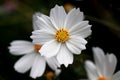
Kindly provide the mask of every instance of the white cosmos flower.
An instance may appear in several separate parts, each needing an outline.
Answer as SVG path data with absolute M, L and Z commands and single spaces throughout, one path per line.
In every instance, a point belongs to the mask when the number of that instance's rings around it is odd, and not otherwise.
M 95 65 L 94 63 L 90 61 L 86 61 L 85 63 L 85 67 L 88 75 L 89 80 L 120 80 L 120 71 L 118 71 L 118 72 L 114 74 L 115 68 L 116 68 L 117 60 L 115 55 L 113 54 L 107 54 L 105 55 L 103 51 L 103 50 L 98 47 L 94 47 L 96 48 L 93 48 L 94 56 Z
M 48 57 L 56 56 L 57 59 L 60 64 L 64 64 L 67 68 L 68 64 L 73 64 L 73 53 L 76 54 L 80 54 L 83 49 L 87 49 L 86 48 L 85 46 L 87 42 L 84 38 L 88 37 L 91 33 L 91 25 L 88 24 L 88 21 L 83 21 L 84 17 L 82 12 L 80 12 L 79 8 L 75 9 L 75 8 L 70 11 L 67 14 L 65 11 L 63 7 L 61 6 L 56 5 L 50 12 L 50 16 L 45 16 L 47 15 L 41 14 L 37 15 L 37 19 L 34 21 L 35 25 L 35 26 L 39 27 L 39 30 L 36 30 L 32 32 L 32 34 L 31 38 L 33 39 L 33 43 L 43 45 L 39 51 L 43 56 Z
M 47 59 L 42 56 L 38 53 L 38 51 L 41 47 L 41 46 L 34 44 L 31 42 L 23 40 L 16 40 L 12 42 L 11 41 L 11 46 L 9 48 L 10 53 L 14 55 L 25 55 L 17 61 L 14 66 L 15 70 L 20 73 L 24 73 L 31 69 L 30 74 L 30 75 L 32 78 L 36 78 L 42 76 L 45 70 L 46 65 L 46 61 L 52 70 L 53 69 L 55 71 L 56 75 L 60 73 L 60 70 L 56 68 L 60 67 L 60 65 L 57 61 L 55 57 L 50 58 L 48 59 L 47 57 Z

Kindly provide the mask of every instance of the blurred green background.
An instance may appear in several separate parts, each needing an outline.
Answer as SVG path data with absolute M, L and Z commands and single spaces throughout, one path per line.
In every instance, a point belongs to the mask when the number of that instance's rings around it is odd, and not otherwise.
M 74 7 L 80 8 L 80 10 L 84 12 L 85 16 L 85 20 L 89 20 L 91 25 L 93 25 L 92 28 L 92 34 L 91 36 L 87 38 L 88 42 L 87 46 L 86 44 L 87 49 L 81 52 L 84 54 L 79 55 L 75 55 L 74 62 L 74 63 L 67 68 L 63 66 L 61 67 L 63 71 L 61 73 L 57 78 L 54 79 L 59 80 L 78 80 L 82 78 L 87 78 L 86 73 L 84 69 L 84 61 L 88 59 L 94 60 L 93 59 L 91 48 L 95 46 L 99 46 L 100 47 L 106 52 L 114 53 L 117 56 L 118 60 L 117 70 L 120 70 L 120 2 L 116 0 L 0 0 L 0 36 L 1 34 L 0 41 L 0 80 L 33 80 L 33 79 L 29 77 L 29 72 L 25 73 L 26 74 L 21 74 L 15 71 L 13 67 L 15 62 L 22 56 L 14 56 L 9 53 L 8 48 L 9 45 L 11 41 L 16 40 L 30 40 L 31 42 L 30 36 L 33 29 L 32 28 L 33 24 L 32 23 L 32 15 L 36 12 L 40 12 L 49 15 L 49 13 L 50 9 L 54 7 L 56 4 L 61 5 L 62 5 L 67 9 L 69 10 L 69 8 Z M 46 80 L 45 76 L 43 74 L 43 77 L 36 79 L 39 80 Z

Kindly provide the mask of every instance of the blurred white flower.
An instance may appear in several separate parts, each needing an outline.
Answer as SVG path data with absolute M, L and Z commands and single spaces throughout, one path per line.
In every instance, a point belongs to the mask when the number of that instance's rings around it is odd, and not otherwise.
M 93 48 L 94 56 L 95 65 L 94 63 L 90 61 L 86 61 L 85 63 L 85 67 L 88 75 L 89 80 L 120 80 L 120 71 L 118 71 L 118 72 L 114 74 L 115 68 L 116 68 L 117 60 L 115 55 L 113 54 L 107 54 L 105 55 L 103 51 L 103 50 L 98 47 L 94 47 L 96 48 Z
M 50 68 L 54 70 L 57 76 L 60 72 L 60 70 L 56 68 L 60 67 L 60 65 L 57 61 L 55 57 L 50 58 L 48 59 L 47 57 L 47 59 L 40 55 L 38 52 L 41 47 L 40 45 L 33 44 L 32 42 L 21 40 L 16 40 L 12 42 L 11 41 L 11 46 L 9 48 L 10 53 L 14 55 L 25 55 L 15 63 L 14 67 L 16 71 L 20 73 L 24 73 L 31 69 L 30 74 L 30 75 L 32 78 L 36 78 L 42 76 L 45 71 L 46 63 L 47 62 Z
M 39 51 L 43 56 L 48 57 L 56 56 L 57 59 L 60 64 L 64 64 L 67 68 L 68 64 L 73 64 L 73 53 L 76 54 L 80 54 L 82 50 L 86 49 L 85 44 L 86 46 L 87 41 L 84 38 L 88 37 L 91 33 L 91 25 L 88 24 L 88 21 L 83 21 L 84 17 L 82 12 L 80 12 L 79 8 L 77 9 L 74 8 L 67 13 L 69 14 L 67 14 L 62 6 L 60 6 L 56 5 L 53 9 L 51 9 L 50 13 L 50 17 L 46 16 L 47 15 L 41 14 L 37 15 L 37 17 L 34 22 L 34 25 L 38 27 L 36 28 L 39 28 L 39 30 L 36 30 L 32 32 L 32 34 L 31 38 L 33 39 L 33 43 L 36 44 L 43 45 Z

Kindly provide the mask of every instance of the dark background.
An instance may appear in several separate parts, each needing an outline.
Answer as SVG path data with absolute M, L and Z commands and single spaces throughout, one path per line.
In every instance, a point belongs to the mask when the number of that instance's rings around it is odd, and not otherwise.
M 77 80 L 81 78 L 86 78 L 86 74 L 84 68 L 84 61 L 88 59 L 89 59 L 93 60 L 91 48 L 97 46 L 101 48 L 106 52 L 113 53 L 117 56 L 118 62 L 117 66 L 116 71 L 120 70 L 120 14 L 120 2 L 116 0 L 0 0 L 0 48 L 0 80 L 33 80 L 33 79 L 29 77 L 29 72 L 22 74 L 16 72 L 13 67 L 15 62 L 22 56 L 14 56 L 9 53 L 8 48 L 9 45 L 11 41 L 16 40 L 31 40 L 30 37 L 32 30 L 32 16 L 35 12 L 39 12 L 49 15 L 49 13 L 50 9 L 56 5 L 56 4 L 66 6 L 67 4 L 67 7 L 79 7 L 81 11 L 83 11 L 85 15 L 85 20 L 89 20 L 89 22 L 92 26 L 92 34 L 91 36 L 87 38 L 88 42 L 87 46 L 86 44 L 87 49 L 82 52 L 84 54 L 77 56 L 76 54 L 75 57 L 74 63 L 67 68 L 66 69 L 63 65 L 62 68 L 63 70 L 60 75 L 56 78 L 54 79 L 59 80 Z M 43 77 L 37 79 L 40 80 L 45 80 L 45 79 L 44 75 Z

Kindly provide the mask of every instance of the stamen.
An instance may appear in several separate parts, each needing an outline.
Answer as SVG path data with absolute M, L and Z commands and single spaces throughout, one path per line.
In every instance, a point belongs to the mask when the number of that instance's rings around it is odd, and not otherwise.
M 36 52 L 40 52 L 39 51 L 41 47 L 40 45 L 34 45 L 34 48 Z
M 99 80 L 106 80 L 108 79 L 104 77 L 100 77 L 100 78 L 97 79 Z
M 58 42 L 66 42 L 69 38 L 69 32 L 66 30 L 62 28 L 63 29 L 58 30 L 55 35 L 55 37 Z

